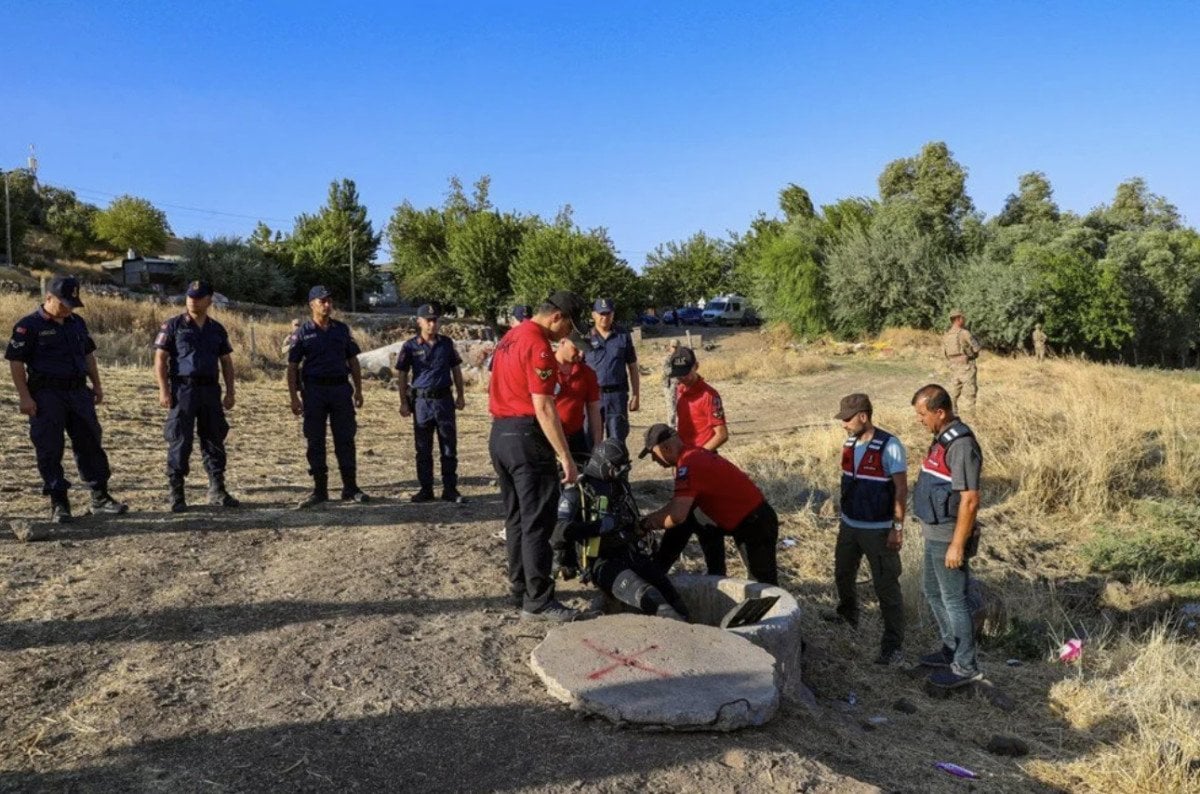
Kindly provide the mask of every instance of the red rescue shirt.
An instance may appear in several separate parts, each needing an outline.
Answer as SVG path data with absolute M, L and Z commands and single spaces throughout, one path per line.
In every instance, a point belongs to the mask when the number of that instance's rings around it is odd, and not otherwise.
M 586 406 L 601 399 L 601 392 L 597 376 L 590 366 L 576 361 L 567 374 L 562 371 L 561 366 L 557 367 L 557 386 L 555 397 L 556 408 L 566 435 L 572 435 L 582 430 L 585 422 Z
M 726 459 L 714 452 L 694 447 L 686 447 L 679 457 L 676 466 L 674 496 L 679 497 L 692 497 L 694 504 L 726 532 L 732 532 L 753 511 L 763 504 L 765 500 L 761 491 L 746 474 Z
M 530 320 L 525 320 L 507 332 L 498 343 L 493 356 L 492 374 L 489 384 L 489 412 L 496 418 L 535 416 L 532 395 L 538 394 L 553 396 L 557 382 L 555 375 L 557 365 L 549 340 L 543 328 Z
M 726 424 L 721 398 L 718 392 L 701 377 L 690 386 L 680 383 L 677 387 L 677 431 L 685 445 L 701 447 L 715 435 L 715 428 Z

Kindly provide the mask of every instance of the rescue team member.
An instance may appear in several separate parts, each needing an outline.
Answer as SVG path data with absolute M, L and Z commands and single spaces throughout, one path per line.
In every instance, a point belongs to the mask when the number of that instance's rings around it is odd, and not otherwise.
M 898 438 L 873 425 L 873 407 L 867 394 L 857 393 L 842 398 L 836 418 L 849 435 L 842 448 L 841 476 L 840 525 L 835 549 L 834 574 L 839 601 L 836 613 L 841 620 L 853 626 L 858 624 L 857 576 L 862 558 L 866 557 L 883 620 L 884 628 L 877 664 L 894 665 L 903 663 L 904 613 L 900 581 L 904 518 L 908 493 L 906 450 Z
M 30 437 L 35 448 L 38 471 L 43 481 L 43 494 L 50 496 L 51 522 L 66 523 L 72 518 L 67 492 L 70 487 L 63 470 L 64 430 L 70 440 L 81 479 L 91 488 L 91 512 L 117 514 L 127 512 L 127 505 L 116 501 L 107 491 L 111 470 L 101 442 L 102 432 L 94 406 L 103 402 L 103 391 L 94 354 L 96 348 L 83 319 L 73 312 L 83 306 L 75 277 L 56 277 L 51 283 L 40 308 L 17 322 L 5 353 L 19 400 L 19 411 L 30 418 Z
M 557 383 L 554 394 L 555 406 L 566 436 L 569 449 L 577 465 L 581 465 L 589 459 L 592 450 L 598 446 L 603 439 L 603 427 L 600 411 L 601 390 L 594 371 L 584 363 L 578 347 L 568 338 L 559 341 L 555 354 L 557 365 Z
M 401 417 L 413 417 L 416 464 L 419 491 L 410 498 L 412 502 L 428 502 L 433 500 L 433 438 L 436 431 L 440 456 L 443 501 L 462 504 L 465 500 L 457 491 L 457 452 L 456 411 L 465 408 L 464 383 L 461 368 L 461 359 L 451 338 L 438 333 L 439 317 L 433 306 L 426 304 L 417 310 L 419 334 L 406 341 L 399 352 L 396 363 Z M 411 387 L 409 383 L 410 369 L 412 373 Z
M 918 420 L 934 437 L 922 465 L 913 494 L 913 509 L 921 524 L 924 536 L 924 570 L 923 589 L 940 632 L 943 648 L 920 658 L 920 664 L 937 668 L 929 677 L 930 684 L 948 688 L 955 688 L 983 678 L 977 662 L 973 622 L 968 597 L 970 578 L 969 561 L 978 548 L 977 514 L 979 509 L 982 453 L 972 430 L 955 415 L 950 394 L 942 386 L 930 384 L 915 392 L 912 401 Z
M 509 331 L 496 346 L 489 388 L 489 410 L 493 420 L 488 447 L 504 504 L 510 592 L 524 619 L 574 620 L 579 613 L 555 600 L 551 545 L 559 493 L 556 456 L 563 470 L 562 482 L 573 483 L 577 478 L 577 466 L 572 458 L 554 402 L 556 362 L 550 343 L 574 334 L 586 308 L 582 299 L 570 291 L 557 291 L 538 306 L 534 315 Z
M 727 441 L 729 437 L 722 401 L 719 393 L 700 376 L 694 351 L 686 347 L 679 347 L 672 359 L 670 374 L 678 380 L 676 396 L 677 431 L 686 446 L 693 446 L 715 451 Z
M 625 330 L 615 325 L 613 318 L 614 305 L 612 299 L 600 298 L 594 302 L 592 316 L 595 326 L 588 337 L 584 353 L 586 362 L 596 373 L 602 391 L 601 412 L 606 438 L 616 438 L 624 443 L 629 433 L 628 413 L 638 411 L 640 399 L 640 374 L 637 364 L 637 355 L 631 335 Z
M 342 501 L 366 502 L 368 498 L 357 485 L 355 437 L 357 427 L 355 409 L 363 406 L 361 371 L 356 356 L 361 352 L 348 326 L 332 318 L 332 297 L 325 286 L 313 286 L 308 295 L 312 318 L 301 325 L 288 356 L 287 382 L 293 415 L 303 416 L 303 431 L 307 441 L 307 458 L 314 485 L 313 492 L 297 506 L 301 509 L 311 508 L 328 500 L 328 470 L 326 458 L 326 423 L 331 428 L 336 456 L 342 480 Z
M 677 560 L 692 533 L 696 532 L 700 538 L 710 575 L 726 575 L 722 532 L 732 536 L 751 578 L 762 583 L 777 585 L 776 547 L 778 536 L 778 517 L 758 487 L 735 465 L 714 452 L 684 444 L 678 433 L 665 424 L 654 424 L 647 430 L 640 458 L 650 455 L 664 468 L 675 467 L 675 493 L 669 503 L 642 519 L 643 530 L 666 529 L 654 560 L 665 574 Z M 694 514 L 698 508 L 717 525 L 710 529 L 700 524 Z M 710 538 L 715 530 L 715 544 Z
M 171 511 L 178 513 L 187 509 L 184 486 L 195 436 L 198 431 L 203 462 L 209 481 L 207 498 L 210 506 L 235 507 L 240 503 L 225 489 L 226 459 L 225 441 L 229 428 L 224 411 L 235 406 L 235 388 L 232 350 L 226 330 L 222 324 L 207 315 L 212 303 L 213 288 L 207 281 L 192 281 L 186 292 L 186 311 L 163 323 L 154 341 L 155 353 L 154 370 L 159 389 L 159 405 L 169 409 L 163 435 L 168 444 L 167 467 Z M 223 399 L 217 370 L 225 384 Z

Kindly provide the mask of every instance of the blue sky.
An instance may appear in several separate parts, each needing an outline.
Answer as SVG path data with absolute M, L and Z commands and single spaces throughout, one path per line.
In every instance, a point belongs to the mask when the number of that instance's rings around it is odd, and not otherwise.
M 968 190 L 980 209 L 995 214 L 1024 171 L 1044 170 L 1062 207 L 1082 211 L 1110 200 L 1117 182 L 1137 174 L 1178 206 L 1192 225 L 1200 221 L 1200 3 L 874 3 L 660 2 L 254 3 L 8 2 L 2 13 L 4 63 L 0 68 L 0 169 L 22 164 L 29 143 L 37 143 L 43 181 L 73 189 L 101 206 L 118 192 L 144 196 L 164 208 L 177 234 L 248 234 L 257 218 L 288 230 L 295 215 L 319 207 L 333 178 L 353 177 L 378 229 L 398 203 L 441 204 L 450 174 L 468 182 L 490 173 L 496 206 L 549 216 L 568 202 L 581 226 L 606 226 L 622 254 L 637 268 L 657 244 L 703 230 L 716 235 L 742 229 L 760 209 L 774 215 L 778 190 L 791 181 L 807 187 L 818 204 L 853 195 L 876 195 L 876 178 L 888 160 L 916 153 L 926 140 L 945 140 L 969 172 Z

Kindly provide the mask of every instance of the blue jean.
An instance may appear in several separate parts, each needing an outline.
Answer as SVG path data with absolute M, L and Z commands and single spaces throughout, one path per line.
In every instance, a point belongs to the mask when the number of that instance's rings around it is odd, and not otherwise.
M 967 596 L 969 577 L 969 564 L 965 559 L 960 569 L 950 569 L 945 566 L 945 555 L 950 543 L 925 539 L 924 551 L 923 591 L 937 624 L 943 645 L 954 652 L 953 664 L 957 673 L 974 673 L 978 670 L 972 618 Z

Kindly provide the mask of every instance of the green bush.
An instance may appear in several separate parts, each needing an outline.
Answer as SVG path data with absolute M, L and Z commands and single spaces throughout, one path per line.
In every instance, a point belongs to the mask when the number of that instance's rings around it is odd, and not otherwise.
M 1082 547 L 1081 552 L 1093 571 L 1128 575 L 1139 574 L 1151 580 L 1166 583 L 1179 583 L 1200 578 L 1200 506 L 1174 501 L 1145 501 L 1138 506 L 1138 520 L 1133 527 L 1106 525 L 1096 526 L 1094 538 Z

